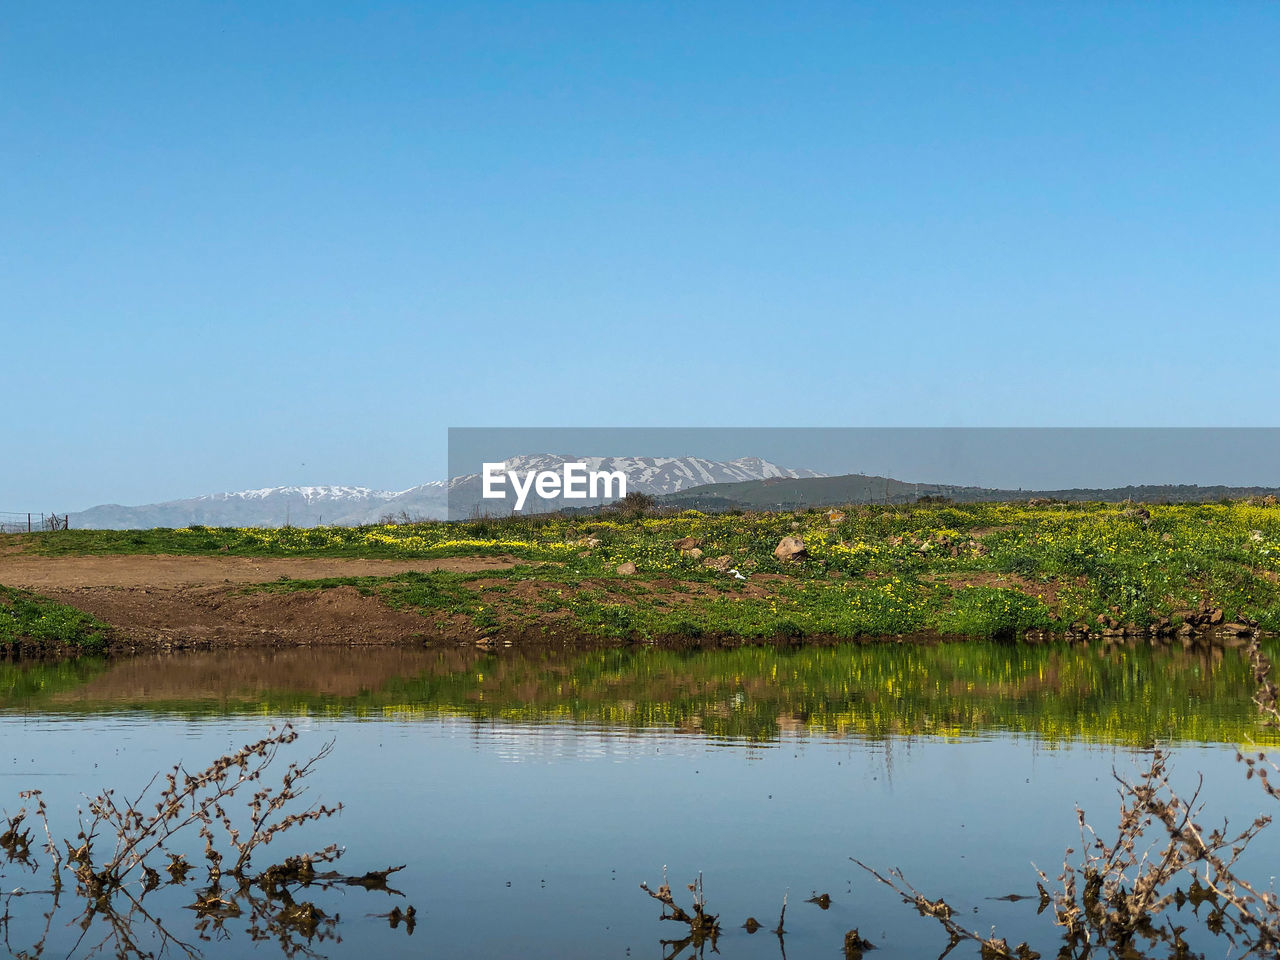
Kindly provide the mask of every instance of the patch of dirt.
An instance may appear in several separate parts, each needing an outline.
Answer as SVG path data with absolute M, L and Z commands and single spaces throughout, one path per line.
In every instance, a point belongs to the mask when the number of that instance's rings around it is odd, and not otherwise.
M 372 596 L 363 595 L 351 585 L 312 591 L 245 593 L 226 585 L 215 587 L 146 588 L 136 587 L 85 587 L 68 590 L 44 590 L 46 596 L 94 615 L 111 625 L 125 643 L 164 648 L 201 648 L 256 643 L 285 646 L 389 644 L 424 638 L 432 632 L 432 622 L 414 610 L 394 610 Z
M 0 584 L 29 589 L 98 617 L 114 628 L 116 647 L 202 648 L 242 644 L 285 646 L 393 644 L 438 636 L 433 620 L 414 610 L 396 610 L 350 586 L 311 591 L 244 593 L 242 586 L 279 580 L 356 576 L 390 576 L 401 572 L 441 570 L 468 572 L 510 568 L 518 562 L 510 557 L 470 557 L 400 561 L 348 558 L 260 558 L 223 556 L 122 555 L 61 557 L 0 555 Z
M 1027 578 L 1017 574 L 986 571 L 972 571 L 933 576 L 929 579 L 935 583 L 944 583 L 954 589 L 958 589 L 969 586 L 1015 589 L 1031 597 L 1039 597 L 1051 610 L 1056 612 L 1059 606 L 1059 593 L 1066 585 L 1054 580 L 1043 582 Z
M 169 588 L 213 585 L 265 583 L 284 577 L 295 579 L 314 579 L 355 576 L 389 576 L 404 572 L 442 570 L 465 572 L 512 568 L 518 561 L 509 557 L 463 557 L 438 559 L 394 560 L 350 558 L 320 558 L 142 555 L 68 556 L 0 555 L 0 583 L 46 593 L 55 588 L 98 587 L 136 587 Z

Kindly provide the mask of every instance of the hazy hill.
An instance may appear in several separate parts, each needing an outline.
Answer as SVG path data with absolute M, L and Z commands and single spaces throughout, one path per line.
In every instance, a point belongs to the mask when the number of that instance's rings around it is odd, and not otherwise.
M 210 526 L 279 526 L 287 524 L 302 526 L 349 522 L 344 518 L 378 515 L 398 509 L 403 498 L 421 488 L 401 492 L 379 491 L 361 487 L 329 485 L 273 487 L 206 495 L 172 501 L 134 506 L 102 505 L 69 515 L 70 526 L 79 529 L 128 529 L 162 527 L 182 527 L 198 524 Z
M 833 477 L 782 479 L 706 485 L 658 498 L 662 506 L 709 511 L 735 509 L 798 509 L 865 503 L 907 504 L 925 496 L 946 497 L 956 502 L 1013 501 L 1041 498 L 1069 501 L 1094 501 L 1115 502 L 1130 500 L 1151 503 L 1172 502 L 1208 502 L 1253 496 L 1280 495 L 1280 488 L 1177 485 L 1149 485 L 1114 488 L 1080 488 L 1049 490 L 1014 490 L 927 483 L 911 483 L 883 477 L 856 474 Z

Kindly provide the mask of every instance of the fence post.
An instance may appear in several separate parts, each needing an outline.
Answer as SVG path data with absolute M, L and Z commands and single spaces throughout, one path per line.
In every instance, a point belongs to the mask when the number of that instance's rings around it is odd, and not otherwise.
M 28 533 L 31 533 L 32 531 L 31 514 L 28 512 L 27 517 Z

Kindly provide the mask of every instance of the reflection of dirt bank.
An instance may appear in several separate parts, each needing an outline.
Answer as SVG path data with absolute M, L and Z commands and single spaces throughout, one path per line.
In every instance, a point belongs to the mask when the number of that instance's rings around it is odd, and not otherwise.
M 189 652 L 179 655 L 159 653 L 116 659 L 104 673 L 79 687 L 53 697 L 55 703 L 130 701 L 135 703 L 191 700 L 250 699 L 271 692 L 352 698 L 364 691 L 377 691 L 393 678 L 464 670 L 482 653 L 462 647 L 438 650 L 404 647 L 324 647 L 271 650 L 254 648 L 232 650 Z

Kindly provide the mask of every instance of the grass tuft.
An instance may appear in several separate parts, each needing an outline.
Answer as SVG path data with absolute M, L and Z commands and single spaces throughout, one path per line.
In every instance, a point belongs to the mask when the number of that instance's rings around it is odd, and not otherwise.
M 76 646 L 85 653 L 100 652 L 107 644 L 109 627 L 91 615 L 27 591 L 0 585 L 0 649 L 28 642 Z

